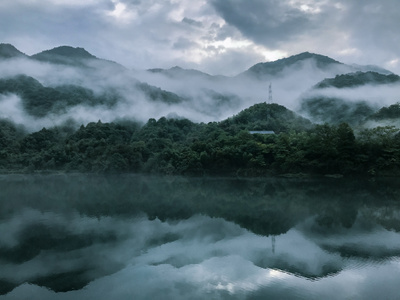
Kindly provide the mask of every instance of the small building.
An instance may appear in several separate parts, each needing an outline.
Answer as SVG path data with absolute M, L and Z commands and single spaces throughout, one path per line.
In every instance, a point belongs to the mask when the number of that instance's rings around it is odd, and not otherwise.
M 249 131 L 250 134 L 275 134 L 275 132 L 273 131 Z

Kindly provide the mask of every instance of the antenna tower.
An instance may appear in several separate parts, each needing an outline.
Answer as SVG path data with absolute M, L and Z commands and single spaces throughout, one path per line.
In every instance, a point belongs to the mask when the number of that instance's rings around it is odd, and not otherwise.
M 270 82 L 269 86 L 269 90 L 268 103 L 272 103 L 273 102 L 272 91 L 272 86 Z

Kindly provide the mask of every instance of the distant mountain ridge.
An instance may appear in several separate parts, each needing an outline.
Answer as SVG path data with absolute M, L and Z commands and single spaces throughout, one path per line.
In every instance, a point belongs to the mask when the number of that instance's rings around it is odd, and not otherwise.
M 27 55 L 26 55 L 14 47 L 13 45 L 9 44 L 1 43 L 0 46 L 0 60 L 1 58 L 5 59 L 19 57 L 27 57 Z
M 370 84 L 388 84 L 393 83 L 400 82 L 400 76 L 393 74 L 386 75 L 375 72 L 370 71 L 368 72 L 359 72 L 346 74 L 338 75 L 334 78 L 329 78 L 325 79 L 316 85 L 315 88 L 320 89 L 329 87 L 342 88 L 348 88 L 360 86 Z
M 299 54 L 269 62 L 261 62 L 254 65 L 247 70 L 234 77 L 248 76 L 247 75 L 260 78 L 264 76 L 273 76 L 279 74 L 286 68 L 295 67 L 300 66 L 302 62 L 313 59 L 316 65 L 320 69 L 325 69 L 331 66 L 348 66 L 352 73 L 357 71 L 366 72 L 370 71 L 382 74 L 389 75 L 394 73 L 380 67 L 369 65 L 362 66 L 360 65 L 346 65 L 327 56 L 308 52 L 303 52 Z M 25 54 L 10 44 L 2 43 L 0 46 L 0 58 L 6 59 L 16 57 L 27 57 L 35 60 L 59 64 L 75 65 L 79 66 L 86 61 L 98 61 L 111 63 L 125 69 L 122 65 L 111 61 L 99 58 L 89 52 L 83 48 L 64 45 L 40 52 L 31 56 Z M 190 76 L 196 77 L 201 77 L 210 79 L 221 78 L 226 78 L 226 76 L 220 75 L 213 75 L 194 69 L 186 69 L 176 66 L 169 69 L 155 68 L 146 70 L 151 73 L 159 73 L 174 78 Z
M 50 50 L 46 50 L 31 56 L 31 58 L 33 58 L 39 60 L 52 60 L 56 58 L 60 58 L 63 57 L 67 58 L 84 59 L 97 59 L 97 57 L 91 54 L 83 48 L 77 47 L 76 48 L 69 46 L 59 46 L 61 47 L 57 47 Z
M 321 55 L 308 52 L 305 52 L 285 58 L 270 62 L 259 63 L 251 67 L 246 71 L 238 75 L 240 76 L 247 75 L 251 75 L 256 77 L 260 77 L 268 75 L 276 75 L 281 72 L 286 68 L 298 65 L 305 60 L 314 59 L 318 68 L 324 69 L 332 65 L 342 65 L 342 63 L 335 60 L 326 56 Z

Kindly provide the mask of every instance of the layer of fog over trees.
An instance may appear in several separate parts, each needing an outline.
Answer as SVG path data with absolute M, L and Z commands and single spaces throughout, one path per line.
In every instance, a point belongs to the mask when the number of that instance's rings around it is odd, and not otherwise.
M 150 118 L 158 119 L 163 116 L 177 118 L 187 118 L 195 122 L 206 122 L 223 120 L 256 103 L 268 102 L 270 82 L 272 84 L 273 102 L 280 104 L 317 123 L 336 121 L 326 119 L 326 115 L 332 116 L 333 111 L 347 111 L 337 121 L 352 123 L 353 112 L 361 109 L 362 113 L 357 122 L 383 107 L 392 105 L 399 101 L 399 77 L 387 70 L 374 66 L 346 65 L 324 56 L 307 52 L 274 62 L 258 64 L 233 77 L 213 76 L 194 70 L 185 70 L 175 66 L 170 69 L 130 70 L 113 62 L 100 59 L 80 48 L 74 48 L 65 46 L 42 52 L 29 57 L 8 44 L 0 44 L 0 118 L 11 120 L 27 127 L 29 131 L 36 131 L 44 127 L 51 127 L 74 119 L 78 125 L 96 121 L 109 122 L 121 119 L 132 119 L 145 123 Z M 343 80 L 338 84 L 332 82 L 335 78 Z M 364 125 L 373 126 L 377 125 L 363 122 Z M 23 90 L 24 86 L 30 88 L 28 92 Z M 39 97 L 40 101 L 39 106 L 35 100 Z M 344 74 L 348 77 L 336 77 Z

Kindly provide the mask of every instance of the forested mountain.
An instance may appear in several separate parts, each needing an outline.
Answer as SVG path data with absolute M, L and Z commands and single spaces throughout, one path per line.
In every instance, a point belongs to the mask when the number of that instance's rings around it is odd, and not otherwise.
M 325 79 L 317 84 L 315 88 L 319 89 L 331 87 L 340 88 L 349 88 L 361 86 L 371 84 L 375 85 L 384 84 L 396 83 L 400 82 L 400 76 L 393 74 L 386 75 L 375 72 L 369 71 L 371 72 L 360 72 L 338 75 L 334 78 Z
M 221 122 L 221 126 L 232 127 L 238 128 L 235 130 L 262 131 L 274 131 L 275 133 L 286 132 L 290 130 L 299 131 L 303 131 L 311 128 L 312 124 L 310 121 L 298 115 L 285 107 L 275 103 L 270 104 L 264 103 L 258 103 L 242 111 L 238 114 Z
M 23 107 L 28 114 L 37 117 L 44 117 L 50 113 L 60 113 L 64 112 L 73 106 L 80 105 L 85 105 L 92 106 L 101 105 L 112 106 L 116 104 L 119 98 L 118 94 L 112 93 L 97 95 L 91 90 L 83 87 L 72 85 L 65 85 L 54 87 L 45 87 L 40 82 L 33 78 L 25 75 L 20 75 L 15 77 L 4 79 L 0 79 L 0 94 L 15 94 L 21 97 Z
M 365 101 L 356 101 L 354 102 L 335 97 L 321 97 L 315 97 L 307 98 L 302 100 L 300 111 L 305 115 L 310 117 L 315 122 L 320 123 L 339 124 L 343 122 L 353 125 L 358 125 L 371 115 L 376 111 L 375 106 L 369 104 Z
M 392 120 L 396 120 L 400 122 L 400 104 L 398 101 L 398 103 L 391 105 L 388 107 L 383 107 L 376 112 L 372 114 L 367 118 L 370 120 L 379 121 Z
M 0 78 L 0 95 L 6 96 L 12 94 L 18 95 L 21 99 L 23 108 L 29 115 L 42 118 L 52 114 L 62 114 L 68 112 L 68 109 L 75 106 L 90 106 L 92 107 L 99 106 L 111 108 L 124 100 L 124 96 L 114 89 L 107 90 L 100 93 L 96 93 L 91 89 L 80 86 L 70 84 L 60 85 L 53 87 L 44 86 L 37 80 L 29 76 L 23 75 L 19 75 L 9 78 Z M 179 103 L 185 100 L 175 94 L 144 83 L 136 82 L 134 84 L 149 100 L 168 104 Z
M 259 63 L 253 66 L 243 73 L 238 76 L 248 75 L 253 76 L 258 78 L 262 78 L 268 76 L 275 76 L 281 73 L 286 69 L 291 68 L 301 68 L 301 64 L 307 61 L 312 60 L 315 64 L 317 68 L 324 69 L 329 67 L 333 65 L 341 65 L 341 63 L 326 56 L 306 52 L 297 55 L 291 56 L 287 58 L 280 59 L 272 62 Z
M 29 57 L 32 59 L 39 61 L 55 64 L 67 65 L 79 67 L 94 67 L 95 64 L 103 65 L 103 67 L 113 68 L 116 71 L 122 72 L 125 68 L 121 65 L 114 62 L 98 58 L 87 51 L 83 48 L 67 46 L 60 46 L 50 50 L 46 50 Z
M 329 174 L 400 174 L 399 136 L 396 122 L 392 127 L 381 126 L 390 120 L 398 120 L 397 75 L 370 71 L 354 72 L 356 67 L 343 64 L 328 57 L 307 52 L 273 62 L 257 64 L 239 76 L 231 77 L 214 76 L 194 70 L 187 70 L 176 67 L 167 70 L 157 69 L 140 72 L 129 70 L 115 63 L 100 59 L 83 49 L 63 46 L 28 57 L 11 45 L 1 44 L 0 49 L 0 101 L 0 168 L 4 171 L 30 172 L 44 170 L 95 172 L 138 172 L 164 174 L 214 174 L 251 176 L 256 175 L 276 175 L 288 173 Z M 273 80 L 273 101 L 266 103 L 269 83 Z M 275 134 L 251 134 L 250 131 L 267 131 Z M 377 101 L 371 101 L 369 97 L 385 100 L 385 107 Z
M 162 74 L 169 77 L 177 79 L 183 79 L 186 77 L 198 77 L 204 79 L 211 79 L 215 76 L 212 76 L 206 73 L 197 70 L 191 69 L 184 69 L 180 67 L 176 66 L 169 69 L 165 69 L 157 68 L 146 70 L 152 73 L 158 74 Z
M 26 57 L 26 55 L 17 49 L 12 45 L 11 44 L 7 44 L 1 43 L 0 46 L 0 59 L 5 59 L 21 57 Z

